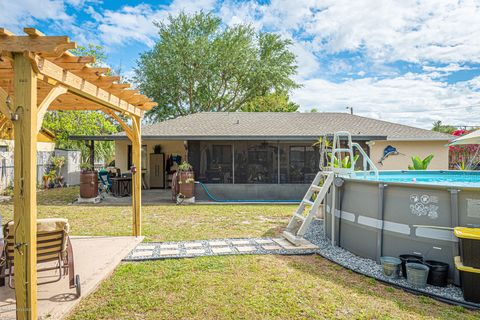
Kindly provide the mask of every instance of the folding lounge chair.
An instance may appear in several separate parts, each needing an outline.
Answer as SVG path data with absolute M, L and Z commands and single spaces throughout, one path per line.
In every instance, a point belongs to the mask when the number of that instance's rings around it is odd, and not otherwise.
M 37 273 L 50 271 L 55 276 L 58 271 L 58 276 L 51 280 L 39 281 L 38 285 L 56 282 L 61 280 L 63 276 L 69 275 L 69 288 L 76 288 L 77 297 L 80 297 L 81 293 L 80 277 L 74 273 L 74 260 L 72 247 L 68 233 L 70 228 L 67 219 L 53 218 L 47 219 L 37 219 Z M 2 277 L 8 277 L 9 288 L 14 288 L 13 278 L 14 272 L 14 252 L 15 248 L 14 237 L 15 230 L 13 220 L 4 225 L 3 229 L 5 244 L 2 259 Z

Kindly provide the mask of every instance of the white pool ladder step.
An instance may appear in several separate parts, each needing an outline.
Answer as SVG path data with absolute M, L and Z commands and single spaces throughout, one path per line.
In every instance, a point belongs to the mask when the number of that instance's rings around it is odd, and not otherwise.
M 283 233 L 283 236 L 289 241 L 294 244 L 300 244 L 304 242 L 303 237 L 311 223 L 321 204 L 325 198 L 330 187 L 334 181 L 335 173 L 331 171 L 319 171 L 316 176 L 298 207 L 294 213 L 286 229 Z M 310 207 L 307 214 L 304 214 L 307 205 L 311 206 Z M 300 227 L 295 231 L 296 228 L 301 221 Z M 314 201 L 311 200 L 314 195 L 316 195 Z

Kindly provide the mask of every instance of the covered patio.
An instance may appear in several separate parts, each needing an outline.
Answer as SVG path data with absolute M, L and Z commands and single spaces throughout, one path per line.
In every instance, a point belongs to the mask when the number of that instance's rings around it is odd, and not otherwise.
M 38 296 L 42 299 L 50 299 L 57 294 L 65 294 L 65 287 L 57 292 L 53 287 L 37 287 L 37 206 L 36 195 L 37 133 L 41 128 L 44 115 L 50 110 L 89 110 L 101 111 L 118 122 L 123 128 L 132 144 L 132 166 L 137 168 L 141 167 L 141 120 L 145 112 L 157 104 L 135 90 L 129 90 L 130 84 L 120 83 L 120 76 L 112 76 L 109 68 L 94 68 L 89 65 L 95 61 L 93 57 L 74 55 L 67 50 L 76 48 L 76 43 L 65 36 L 46 36 L 36 29 L 24 28 L 25 35 L 18 36 L 0 27 L 0 112 L 13 123 L 15 148 L 14 153 L 14 225 L 15 303 L 8 294 L 2 296 L 19 319 L 38 319 L 39 304 L 44 312 L 48 312 L 49 308 L 43 309 L 44 303 L 37 304 Z M 134 174 L 132 178 L 135 182 L 132 199 L 132 232 L 133 238 L 127 241 L 141 241 L 141 174 Z M 72 246 L 75 255 L 81 254 L 82 250 L 91 254 L 79 241 L 74 240 Z M 84 279 L 88 279 L 98 271 L 94 269 L 85 269 Z M 85 281 L 81 285 L 95 287 L 99 281 Z M 114 251 L 112 259 L 122 258 L 123 251 Z M 88 257 L 84 257 L 85 268 L 91 262 Z M 107 258 L 103 256 L 104 264 L 112 265 Z M 81 257 L 78 268 L 82 268 Z M 62 283 L 57 283 L 59 290 Z

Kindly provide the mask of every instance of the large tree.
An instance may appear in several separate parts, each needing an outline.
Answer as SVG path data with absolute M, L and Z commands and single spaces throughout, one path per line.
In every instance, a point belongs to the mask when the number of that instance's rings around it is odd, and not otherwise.
M 273 92 L 260 96 L 256 97 L 251 100 L 241 107 L 241 111 L 250 112 L 295 112 L 299 109 L 299 105 L 289 100 L 289 95 L 285 92 Z
M 60 148 L 81 150 L 83 162 L 88 162 L 89 150 L 84 141 L 73 141 L 68 138 L 72 135 L 106 135 L 118 132 L 119 127 L 113 123 L 112 119 L 103 112 L 93 111 L 72 111 L 51 111 L 46 114 L 43 122 L 43 126 L 53 132 L 56 137 L 56 147 Z M 94 67 L 103 67 L 107 58 L 103 47 L 91 44 L 85 47 L 80 46 L 72 52 L 79 56 L 94 56 L 96 60 L 92 65 Z M 114 143 L 110 141 L 100 141 L 95 143 L 95 153 L 96 161 L 104 161 L 108 162 L 114 157 Z
M 273 92 L 286 92 L 298 86 L 292 78 L 297 68 L 294 54 L 289 49 L 292 41 L 283 39 L 278 35 L 269 33 L 257 32 L 249 25 L 224 26 L 219 18 L 210 13 L 199 12 L 193 15 L 181 13 L 177 16 L 170 16 L 166 22 L 158 22 L 159 39 L 153 49 L 142 54 L 135 69 L 135 81 L 142 92 L 151 97 L 159 104 L 146 115 L 154 122 L 182 115 L 203 111 L 234 111 L 239 110 L 248 103 L 257 98 Z

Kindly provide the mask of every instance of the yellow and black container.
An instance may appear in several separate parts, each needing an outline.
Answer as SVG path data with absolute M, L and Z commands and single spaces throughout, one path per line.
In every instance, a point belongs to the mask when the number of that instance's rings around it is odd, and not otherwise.
M 480 269 L 480 228 L 455 227 L 454 232 L 455 236 L 459 239 L 460 247 L 460 254 L 461 260 L 464 266 Z
M 460 274 L 461 285 L 465 301 L 476 303 L 480 303 L 480 269 L 465 266 L 462 262 L 460 256 L 454 258 L 455 263 L 455 267 L 459 270 Z

